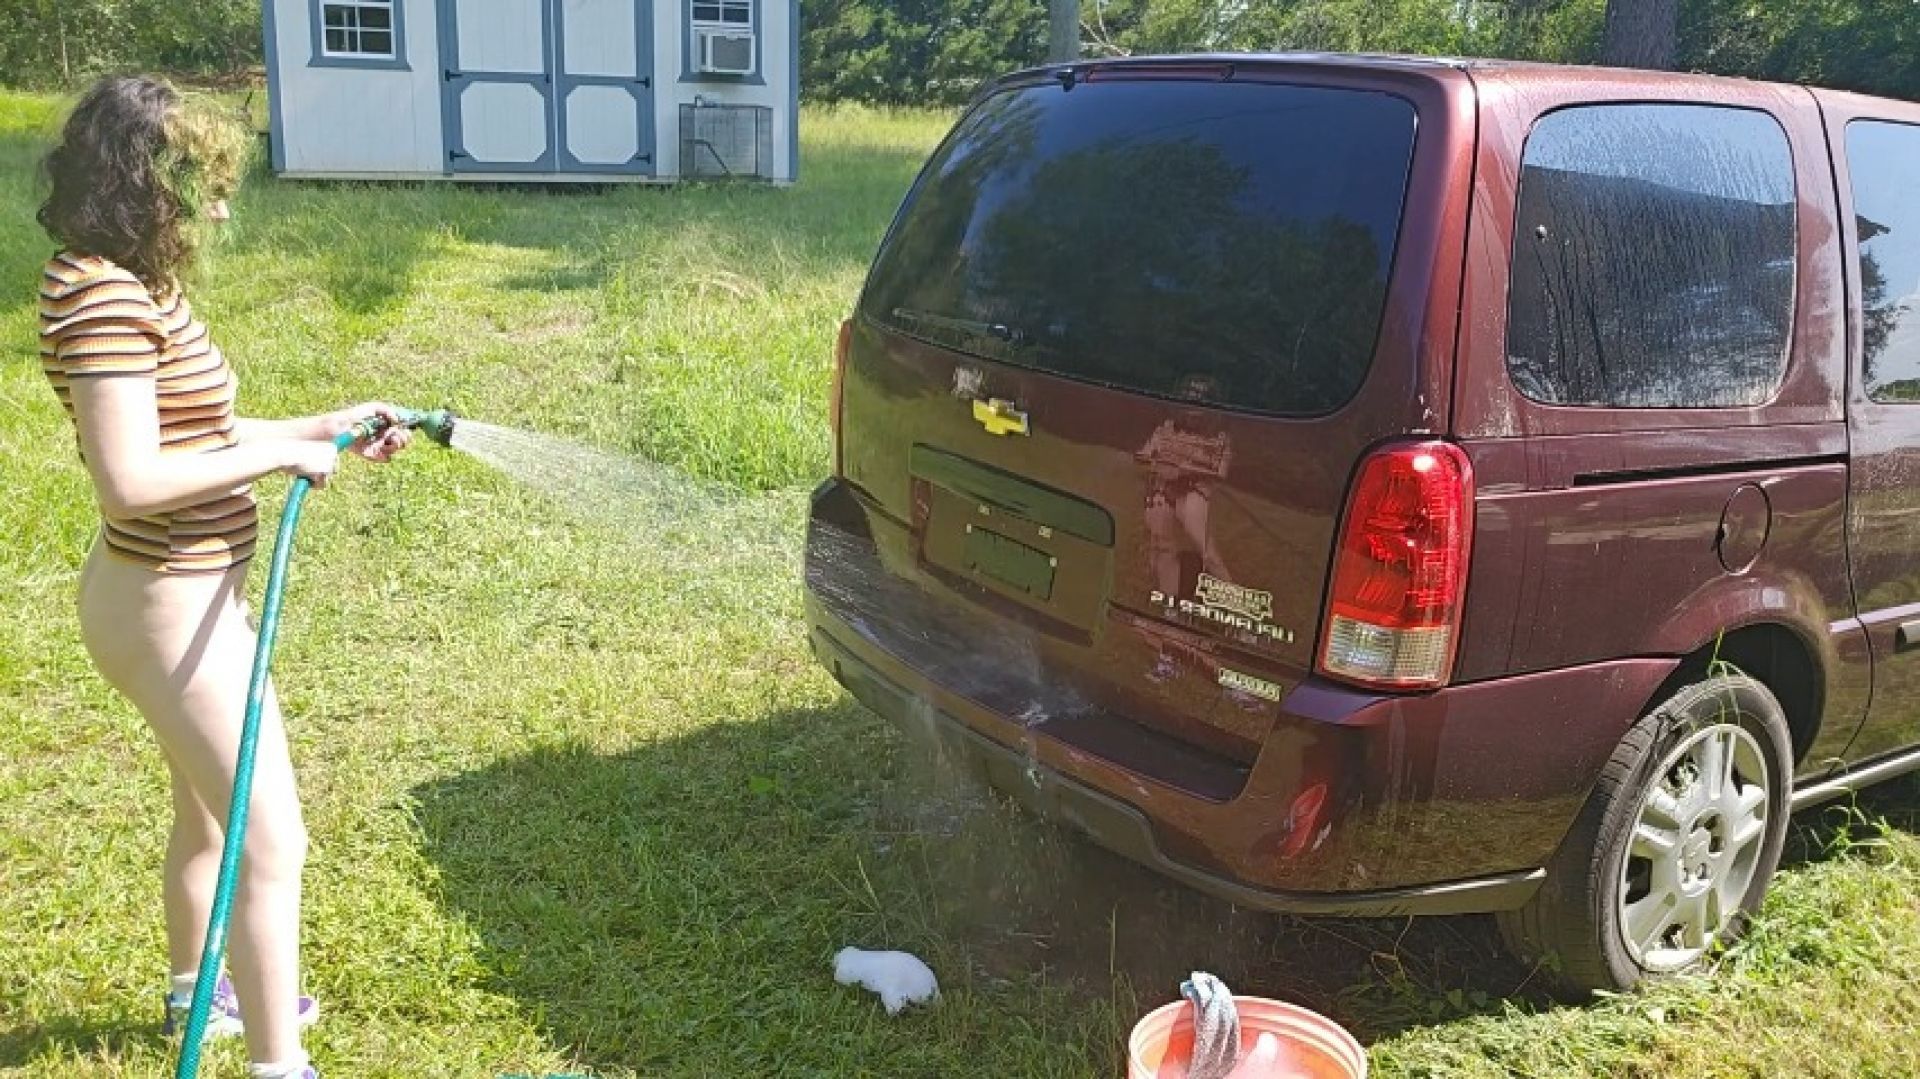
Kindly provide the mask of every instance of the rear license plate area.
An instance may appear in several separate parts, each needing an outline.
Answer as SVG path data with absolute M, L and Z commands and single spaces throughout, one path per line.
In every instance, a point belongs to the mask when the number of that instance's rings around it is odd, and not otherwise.
M 977 589 L 1042 616 L 1045 626 L 1070 629 L 1075 635 L 1090 634 L 1101 621 L 1112 571 L 1112 548 L 1072 535 L 1000 506 L 922 480 L 917 484 L 915 529 L 920 566 L 964 593 Z
M 1058 560 L 1047 553 L 989 529 L 970 524 L 965 528 L 964 565 L 970 573 L 990 579 L 1006 588 L 1042 602 L 1051 601 Z

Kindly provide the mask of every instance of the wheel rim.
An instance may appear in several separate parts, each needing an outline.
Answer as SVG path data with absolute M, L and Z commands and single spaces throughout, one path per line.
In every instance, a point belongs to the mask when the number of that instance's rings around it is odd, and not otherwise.
M 1770 776 L 1759 740 L 1739 725 L 1719 724 L 1699 730 L 1669 754 L 1655 774 L 1636 811 L 1619 887 L 1619 929 L 1631 956 L 1642 968 L 1655 972 L 1679 970 L 1698 960 L 1727 930 L 1754 882 L 1768 826 Z

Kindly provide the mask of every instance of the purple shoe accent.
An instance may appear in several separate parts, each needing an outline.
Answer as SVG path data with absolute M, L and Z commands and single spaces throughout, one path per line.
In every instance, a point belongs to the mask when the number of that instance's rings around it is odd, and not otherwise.
M 216 983 L 205 1032 L 205 1040 L 236 1036 L 245 1032 L 237 997 L 229 977 L 222 975 Z M 179 1000 L 168 994 L 166 998 L 166 1016 L 163 1028 L 165 1036 L 170 1037 L 185 1030 L 191 1005 L 191 1000 Z M 317 1021 L 319 1013 L 317 1003 L 312 997 L 303 995 L 298 998 L 297 1025 L 302 1028 L 311 1026 Z

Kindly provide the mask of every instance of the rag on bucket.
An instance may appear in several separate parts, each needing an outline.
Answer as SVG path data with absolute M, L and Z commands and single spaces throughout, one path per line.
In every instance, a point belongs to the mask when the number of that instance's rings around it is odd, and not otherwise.
M 1190 980 L 1182 984 L 1181 993 L 1194 1006 L 1195 1042 L 1187 1073 L 1190 1079 L 1225 1079 L 1237 1062 L 1240 1043 L 1239 1020 L 1231 992 L 1217 977 L 1205 972 L 1194 972 Z

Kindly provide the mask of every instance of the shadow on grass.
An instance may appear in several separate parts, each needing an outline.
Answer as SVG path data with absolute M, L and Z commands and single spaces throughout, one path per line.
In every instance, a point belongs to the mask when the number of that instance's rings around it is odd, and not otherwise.
M 32 1024 L 0 1030 L 0 1069 L 21 1068 L 52 1056 L 60 1059 L 77 1058 L 123 1058 L 142 1048 L 153 1048 L 163 1044 L 158 1024 L 117 1021 L 93 1022 L 75 1020 L 50 1024 Z
M 470 185 L 441 182 L 360 183 L 280 180 L 258 172 L 243 199 L 272 222 L 243 228 L 240 249 L 296 254 L 313 261 L 315 279 L 337 306 L 356 315 L 373 315 L 399 306 L 410 296 L 419 269 L 452 237 L 471 244 L 505 246 L 544 253 L 556 268 L 513 275 L 502 286 L 517 291 L 581 291 L 606 285 L 621 265 L 668 247 L 678 231 L 694 230 L 715 249 L 760 254 L 779 248 L 798 275 L 815 275 L 864 264 L 923 157 L 919 152 L 830 144 L 805 150 L 805 179 L 790 189 L 753 184 L 619 185 Z
M 832 953 L 861 922 L 861 832 L 869 816 L 858 781 L 877 747 L 871 720 L 845 709 L 775 715 L 759 722 L 712 726 L 614 757 L 572 747 L 545 750 L 413 791 L 418 821 L 448 904 L 481 931 L 496 989 L 521 1001 L 554 1044 L 585 1064 L 667 1074 L 714 1065 L 714 1038 L 738 1052 L 727 1031 L 751 1010 L 755 1023 L 808 1029 L 809 998 L 818 999 Z
M 707 727 L 620 756 L 557 748 L 416 790 L 420 824 L 449 903 L 482 932 L 497 987 L 543 1018 L 548 1038 L 586 1062 L 653 1070 L 697 1060 L 697 1032 L 747 1006 L 758 1022 L 810 1024 L 808 999 L 832 995 L 826 959 L 843 944 L 910 948 L 934 959 L 945 982 L 989 993 L 1035 984 L 1064 989 L 1084 1007 L 1113 1006 L 1123 1022 L 1170 998 L 1190 970 L 1214 970 L 1239 991 L 1296 1001 L 1340 1019 L 1365 1041 L 1477 1014 L 1550 1007 L 1531 970 L 1502 954 L 1490 918 L 1351 920 L 1277 918 L 1240 910 L 1166 881 L 1075 836 L 1031 821 L 924 755 L 894 752 L 894 735 L 852 704 Z M 1861 812 L 1909 831 L 1920 825 L 1920 784 L 1863 795 Z M 1834 839 L 1861 819 L 1831 812 L 1799 818 L 1796 864 L 1835 848 Z
M 504 282 L 509 289 L 573 292 L 606 284 L 620 264 L 667 245 L 677 230 L 696 229 L 722 250 L 760 252 L 780 248 L 800 275 L 864 264 L 924 156 L 919 151 L 831 143 L 803 147 L 803 180 L 787 190 L 748 184 L 540 186 L 469 186 L 438 182 L 355 183 L 279 180 L 257 171 L 235 208 L 241 217 L 233 239 L 235 251 L 284 255 L 307 261 L 314 282 L 342 311 L 366 317 L 397 309 L 411 295 L 420 269 L 449 238 L 546 252 L 558 268 L 521 274 Z M 0 281 L 13 282 L 29 298 L 41 263 L 51 249 L 31 220 L 39 184 L 32 182 L 0 188 L 0 221 L 16 217 L 24 227 L 5 229 L 6 238 L 23 241 L 0 247 Z M 33 177 L 52 131 L 0 130 L 0 165 L 17 178 Z
M 1796 814 L 1783 855 L 1782 870 L 1789 870 L 1846 855 L 1859 840 L 1870 840 L 1884 827 L 1920 837 L 1920 775 L 1907 775 L 1878 785 L 1840 801 Z
M 1178 983 L 1196 968 L 1218 972 L 1240 991 L 1287 998 L 1335 1015 L 1366 1039 L 1484 1009 L 1524 989 L 1530 972 L 1501 957 L 1486 919 L 1343 921 L 1280 919 L 1236 909 L 1176 885 L 1065 832 L 1035 823 L 921 755 L 893 755 L 894 735 L 852 704 L 706 727 L 617 756 L 557 747 L 413 791 L 427 854 L 438 867 L 444 902 L 481 933 L 493 989 L 522 1002 L 553 1044 L 587 1064 L 664 1072 L 699 1061 L 699 1031 L 752 1014 L 755 1022 L 814 1028 L 837 991 L 828 978 L 828 958 L 842 945 L 909 948 L 934 961 L 945 984 L 987 994 L 1063 989 L 1073 1008 L 1111 1006 L 1122 1023 L 1175 995 Z M 1017 994 L 1006 1003 L 1008 1023 L 1046 1020 L 1020 1013 L 1034 997 Z

